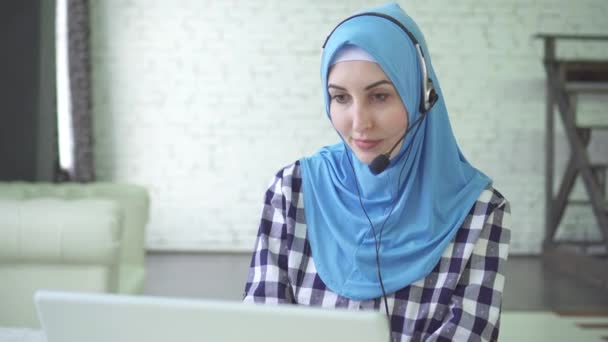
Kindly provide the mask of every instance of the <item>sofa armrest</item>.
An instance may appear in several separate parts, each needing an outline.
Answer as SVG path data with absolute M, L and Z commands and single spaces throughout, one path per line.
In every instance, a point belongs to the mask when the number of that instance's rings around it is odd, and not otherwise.
M 87 198 L 95 198 L 113 200 L 121 206 L 123 213 L 123 225 L 124 229 L 122 237 L 121 264 L 131 264 L 143 267 L 144 263 L 146 225 L 148 221 L 150 201 L 148 192 L 145 187 L 133 184 L 103 182 L 83 183 L 59 183 L 15 181 L 11 182 L 0 182 L 0 198 L 15 199 L 55 198 L 67 200 L 75 200 Z
M 38 199 L 0 199 L 0 263 L 65 263 L 109 265 L 117 263 L 122 232 L 123 211 L 114 201 L 103 199 L 89 199 L 67 200 L 47 198 Z

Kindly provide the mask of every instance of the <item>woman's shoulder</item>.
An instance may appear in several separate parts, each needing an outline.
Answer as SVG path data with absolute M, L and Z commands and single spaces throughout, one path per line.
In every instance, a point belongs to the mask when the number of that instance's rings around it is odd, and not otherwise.
M 301 171 L 300 162 L 299 160 L 282 167 L 277 171 L 271 180 L 270 185 L 271 187 L 278 184 L 282 188 L 286 187 L 294 191 L 300 192 L 301 186 Z
M 500 234 L 496 235 L 497 232 L 500 233 L 507 228 L 508 221 L 503 220 L 509 214 L 510 210 L 508 201 L 499 191 L 489 184 L 480 194 L 474 203 L 456 235 L 454 239 L 455 243 L 461 243 L 472 244 L 476 242 L 480 239 L 491 240 L 501 240 Z
M 292 204 L 297 204 L 300 193 L 301 192 L 302 184 L 299 159 L 298 160 L 279 169 L 274 175 L 270 181 L 267 188 L 265 199 L 265 204 L 271 204 L 275 206 L 284 206 L 288 202 Z
M 479 235 L 479 238 L 498 243 L 509 242 L 510 220 L 510 206 L 508 201 L 502 193 L 489 184 L 480 194 L 477 200 L 471 209 L 467 219 L 463 225 L 469 235 Z
M 300 164 L 300 160 L 297 160 L 293 162 L 282 167 L 276 172 L 275 177 L 283 179 L 288 178 L 301 178 L 300 168 L 301 168 Z
M 505 196 L 500 192 L 490 183 L 479 195 L 471 210 L 471 214 L 478 215 L 482 214 L 487 216 L 494 212 L 496 209 L 501 208 L 504 210 L 509 210 L 509 203 Z
M 510 243 L 510 223 L 509 204 L 506 198 L 490 184 L 481 192 L 464 221 L 458 230 L 444 256 L 450 259 L 456 258 L 460 260 L 464 260 L 465 265 L 472 257 L 505 257 Z

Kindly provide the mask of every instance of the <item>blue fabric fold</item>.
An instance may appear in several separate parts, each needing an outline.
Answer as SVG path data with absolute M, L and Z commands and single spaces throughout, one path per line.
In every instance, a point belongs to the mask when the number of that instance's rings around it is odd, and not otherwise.
M 373 176 L 367 165 L 361 162 L 344 142 L 325 147 L 313 155 L 300 160 L 302 173 L 304 205 L 308 239 L 319 276 L 330 289 L 343 296 L 356 300 L 376 298 L 382 295 L 377 273 L 376 248 L 373 231 L 361 207 L 357 185 L 360 187 L 361 201 L 375 228 L 377 238 L 381 236 L 379 252 L 383 282 L 388 295 L 428 275 L 437 263 L 483 189 L 492 181 L 471 165 L 460 151 L 451 128 L 442 92 L 431 63 L 424 38 L 414 22 L 395 2 L 363 11 L 387 14 L 398 20 L 416 37 L 424 51 L 428 70 L 440 99 L 420 124 L 409 133 L 397 154 L 383 173 Z M 389 20 L 373 16 L 359 16 L 341 24 L 330 37 L 322 54 L 321 73 L 326 112 L 329 118 L 329 95 L 327 89 L 327 79 L 333 56 L 346 44 L 356 45 L 372 55 L 395 86 L 407 110 L 410 125 L 420 115 L 419 110 L 421 73 L 414 45 L 403 30 Z

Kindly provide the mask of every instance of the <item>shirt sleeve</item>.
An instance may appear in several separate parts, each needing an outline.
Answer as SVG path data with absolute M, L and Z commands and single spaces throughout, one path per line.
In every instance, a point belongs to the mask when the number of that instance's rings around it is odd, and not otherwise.
M 293 303 L 293 296 L 288 277 L 288 258 L 290 241 L 293 237 L 293 233 L 289 233 L 287 223 L 289 218 L 287 218 L 289 202 L 284 194 L 288 189 L 284 186 L 283 177 L 284 169 L 275 176 L 266 192 L 258 233 L 245 287 L 244 302 L 263 303 Z
M 505 281 L 504 270 L 507 259 L 510 240 L 510 207 L 508 202 L 504 199 L 487 217 L 479 238 L 475 244 L 470 258 L 455 288 L 449 307 L 449 312 L 440 328 L 436 330 L 428 340 L 437 341 L 496 341 L 498 338 L 503 290 Z

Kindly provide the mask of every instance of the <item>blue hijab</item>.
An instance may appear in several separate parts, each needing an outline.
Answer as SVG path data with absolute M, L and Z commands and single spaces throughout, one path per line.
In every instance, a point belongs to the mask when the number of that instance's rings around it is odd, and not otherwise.
M 469 164 L 459 149 L 451 128 L 444 99 L 431 63 L 424 38 L 414 21 L 395 3 L 385 5 L 364 11 L 384 13 L 400 21 L 418 40 L 426 57 L 426 65 L 440 98 L 418 127 L 409 132 L 400 150 L 383 173 L 374 176 L 369 170 L 368 166 L 360 161 L 344 141 L 335 145 L 324 147 L 313 155 L 300 160 L 303 185 L 303 195 L 308 238 L 317 271 L 324 283 L 333 291 L 345 297 L 357 300 L 376 298 L 382 295 L 377 273 L 375 240 L 373 231 L 361 207 L 360 199 L 375 228 L 377 238 L 381 236 L 379 254 L 383 282 L 388 295 L 428 275 L 437 263 L 482 191 L 492 180 Z M 377 16 L 359 16 L 342 23 L 329 38 L 322 54 L 321 73 L 326 112 L 329 118 L 329 94 L 327 90 L 328 72 L 335 54 L 348 43 L 364 50 L 374 58 L 394 85 L 407 110 L 410 125 L 420 116 L 419 107 L 421 83 L 421 72 L 415 47 L 404 31 L 391 21 Z

